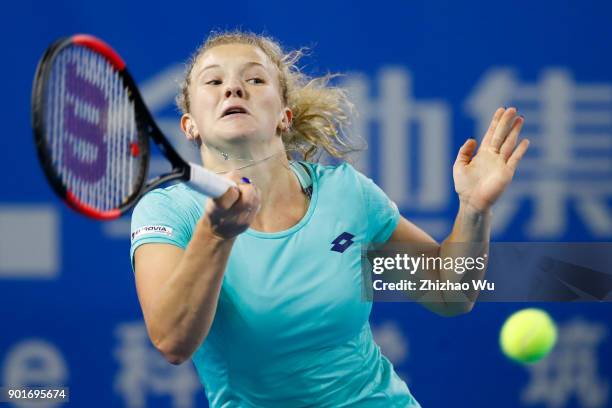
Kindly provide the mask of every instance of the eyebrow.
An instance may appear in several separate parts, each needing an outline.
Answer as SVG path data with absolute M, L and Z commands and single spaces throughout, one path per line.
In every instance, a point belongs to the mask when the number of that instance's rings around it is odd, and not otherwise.
M 258 62 L 254 61 L 250 61 L 245 64 L 243 70 L 252 66 L 258 66 L 264 69 L 265 71 L 265 66 L 262 64 Z M 214 68 L 218 68 L 221 66 L 217 64 L 212 64 L 204 67 L 198 72 L 197 77 L 201 76 L 204 71 Z

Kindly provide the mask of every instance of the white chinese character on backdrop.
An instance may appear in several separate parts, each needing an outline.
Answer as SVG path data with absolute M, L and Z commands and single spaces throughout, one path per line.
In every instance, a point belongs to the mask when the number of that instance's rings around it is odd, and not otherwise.
M 493 69 L 484 75 L 467 101 L 466 108 L 476 121 L 476 135 L 484 135 L 492 113 L 500 105 L 516 105 L 526 120 L 522 135 L 531 141 L 530 150 L 523 159 L 513 182 L 495 206 L 493 232 L 503 232 L 512 222 L 524 199 L 532 199 L 533 211 L 523 227 L 528 238 L 561 238 L 567 230 L 570 205 L 574 208 L 582 221 L 595 238 L 612 237 L 612 211 L 606 201 L 612 196 L 612 112 L 612 84 L 606 83 L 577 84 L 569 72 L 563 69 L 552 69 L 544 70 L 537 82 L 532 84 L 521 82 L 512 69 Z
M 189 408 L 195 406 L 194 399 L 201 388 L 193 366 L 188 362 L 175 367 L 167 362 L 163 358 L 153 347 L 148 338 L 145 326 L 142 322 L 121 323 L 115 331 L 120 343 L 115 352 L 115 356 L 120 364 L 120 371 L 115 379 L 115 390 L 124 397 L 124 406 L 131 408 L 141 408 L 146 406 L 147 395 L 153 395 L 157 396 L 166 395 L 170 396 L 172 402 L 170 406 L 180 408 Z
M 608 407 L 609 395 L 609 385 L 607 381 L 599 377 L 597 351 L 598 346 L 607 336 L 605 325 L 577 319 L 559 326 L 558 343 L 552 353 L 543 360 L 528 367 L 530 374 L 530 382 L 523 391 L 521 397 L 523 404 L 544 404 L 550 408 L 558 408 L 565 407 L 575 397 L 581 407 L 588 408 L 598 408 Z
M 378 151 L 378 157 L 361 157 L 354 159 L 357 167 L 366 174 L 372 174 L 372 164 L 377 162 L 380 186 L 401 209 L 430 216 L 422 219 L 410 217 L 435 236 L 448 232 L 448 220 L 444 217 L 435 217 L 435 212 L 447 210 L 450 198 L 449 181 L 451 176 L 452 164 L 451 158 L 452 140 L 450 132 L 450 108 L 447 102 L 439 100 L 417 101 L 412 94 L 412 77 L 406 69 L 389 67 L 380 70 L 377 80 L 378 90 L 376 99 L 370 98 L 370 82 L 365 75 L 356 73 L 347 76 L 342 85 L 348 88 L 350 97 L 356 108 L 357 114 L 349 131 L 351 135 L 365 139 L 370 146 L 369 151 Z M 369 132 L 374 124 L 377 131 L 377 138 Z M 373 141 L 377 141 L 377 146 L 372 146 Z
M 383 355 L 388 358 L 390 362 L 394 365 L 398 375 L 405 381 L 409 382 L 407 375 L 403 372 L 398 370 L 397 366 L 402 365 L 408 359 L 409 349 L 408 340 L 397 323 L 393 321 L 385 321 L 385 322 L 372 328 L 373 336 L 377 345 L 379 346 Z

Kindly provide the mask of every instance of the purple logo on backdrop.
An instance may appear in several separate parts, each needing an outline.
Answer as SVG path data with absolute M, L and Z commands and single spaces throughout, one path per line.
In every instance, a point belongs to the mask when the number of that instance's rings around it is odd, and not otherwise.
M 332 246 L 331 250 L 337 252 L 342 253 L 355 242 L 351 239 L 355 237 L 352 233 L 344 232 L 338 236 L 334 241 L 332 241 L 333 246 Z
M 107 146 L 104 140 L 106 129 L 108 102 L 102 90 L 77 74 L 76 64 L 69 63 L 66 68 L 66 96 L 64 114 L 63 118 L 66 131 L 70 134 L 70 138 L 64 137 L 63 141 L 64 155 L 64 161 L 67 167 L 81 178 L 90 182 L 94 182 L 102 178 L 106 172 L 107 160 Z

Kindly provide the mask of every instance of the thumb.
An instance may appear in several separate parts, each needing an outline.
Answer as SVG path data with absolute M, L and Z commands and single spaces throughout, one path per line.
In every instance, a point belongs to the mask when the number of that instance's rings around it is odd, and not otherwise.
M 232 186 L 221 196 L 213 199 L 213 200 L 217 206 L 226 210 L 230 209 L 240 197 L 240 191 L 238 187 Z
M 240 191 L 238 187 L 230 187 L 224 194 L 217 198 L 212 200 L 216 203 L 216 205 L 226 210 L 232 207 L 235 202 L 239 199 L 240 195 Z M 239 178 L 237 172 L 234 170 L 222 175 L 222 176 L 233 181 L 237 184 Z
M 472 138 L 468 138 L 459 150 L 456 160 L 455 164 L 459 164 L 466 165 L 469 163 L 477 145 L 476 140 Z

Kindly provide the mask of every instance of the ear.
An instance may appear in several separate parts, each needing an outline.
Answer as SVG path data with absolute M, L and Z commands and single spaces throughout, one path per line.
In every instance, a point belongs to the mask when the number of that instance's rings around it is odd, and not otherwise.
M 282 114 L 279 127 L 283 133 L 289 130 L 291 126 L 293 117 L 293 113 L 290 108 L 285 108 L 282 113 Z
M 180 125 L 182 130 L 186 136 L 188 140 L 196 141 L 199 137 L 199 131 L 197 130 L 197 126 L 191 115 L 187 114 L 183 114 L 181 118 Z

